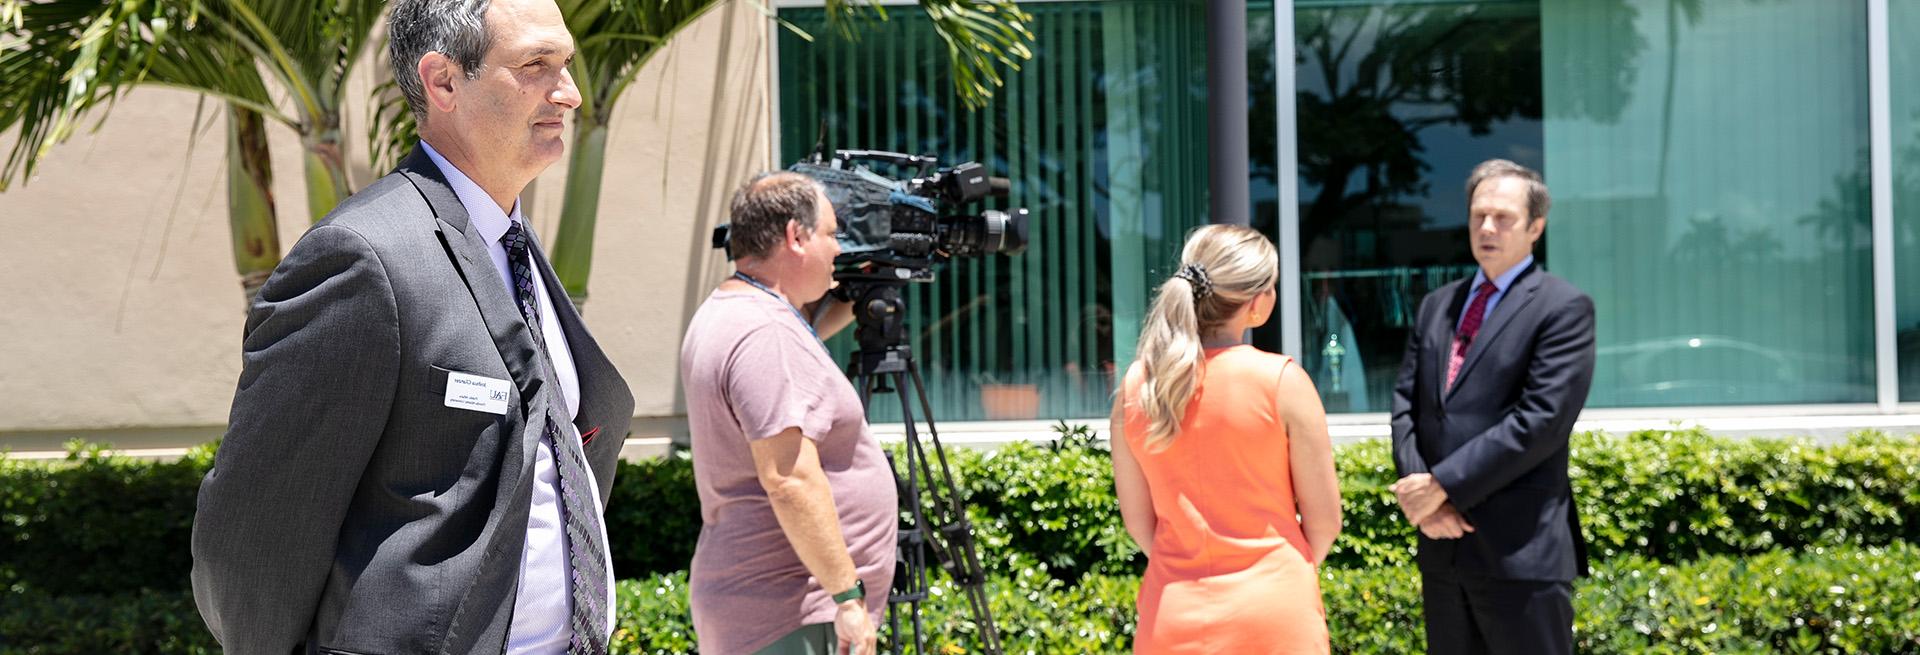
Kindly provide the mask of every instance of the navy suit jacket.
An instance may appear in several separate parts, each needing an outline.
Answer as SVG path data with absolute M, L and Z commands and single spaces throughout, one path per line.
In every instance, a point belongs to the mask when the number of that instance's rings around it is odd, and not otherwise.
M 1586 573 L 1586 548 L 1573 502 L 1568 470 L 1570 432 L 1587 398 L 1594 366 L 1594 307 L 1590 298 L 1567 281 L 1532 266 L 1521 274 L 1488 316 L 1465 357 L 1453 388 L 1443 388 L 1455 327 L 1468 298 L 1470 278 L 1451 283 L 1427 295 L 1420 305 L 1395 388 L 1392 419 L 1393 454 L 1400 476 L 1429 472 L 1476 531 L 1454 540 L 1419 539 L 1417 561 L 1423 570 L 1461 571 L 1498 579 L 1567 581 Z

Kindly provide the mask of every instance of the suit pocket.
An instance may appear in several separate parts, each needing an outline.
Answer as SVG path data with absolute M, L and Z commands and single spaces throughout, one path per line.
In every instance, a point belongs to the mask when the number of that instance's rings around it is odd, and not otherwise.
M 436 365 L 430 365 L 427 377 L 422 390 L 437 396 L 444 396 L 449 375 L 456 371 Z
M 421 384 L 421 392 L 432 397 L 441 399 L 448 407 L 502 415 L 518 404 L 519 393 L 512 380 L 488 374 L 483 374 L 435 364 L 428 367 Z M 449 390 L 460 392 L 461 395 L 481 402 L 447 403 Z
M 317 652 L 323 655 L 380 655 L 369 651 L 364 651 L 348 650 L 326 647 L 320 647 Z
M 519 394 L 510 381 L 439 365 L 429 365 L 418 380 L 423 380 L 421 392 L 404 405 L 404 410 L 396 410 L 395 419 L 412 430 L 426 429 L 445 435 L 477 435 L 517 418 L 516 412 L 521 411 Z

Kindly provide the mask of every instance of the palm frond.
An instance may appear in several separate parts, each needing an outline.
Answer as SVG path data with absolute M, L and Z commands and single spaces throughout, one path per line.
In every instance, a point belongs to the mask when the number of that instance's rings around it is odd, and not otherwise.
M 54 146 L 71 137 L 86 115 L 101 108 L 147 77 L 147 64 L 160 57 L 153 47 L 156 38 L 173 34 L 176 26 L 193 22 L 195 14 L 191 8 L 163 0 L 125 0 L 107 3 L 61 0 L 30 3 L 10 2 L 0 12 L 6 18 L 6 47 L 0 50 L 0 130 L 18 127 L 18 137 L 0 174 L 0 189 L 6 188 L 18 175 L 30 176 L 36 163 Z
M 390 77 L 376 85 L 369 101 L 366 137 L 371 169 L 377 174 L 393 169 L 415 146 L 419 139 L 414 115 L 409 104 L 395 82 Z
M 936 33 L 945 44 L 957 94 L 968 107 L 974 109 L 984 107 L 1004 81 L 1001 68 L 1018 72 L 1022 61 L 1031 59 L 1034 36 L 1027 26 L 1033 19 L 1012 0 L 918 0 Z M 829 25 L 844 38 L 857 39 L 860 26 L 871 24 L 870 15 L 882 22 L 887 20 L 886 10 L 872 0 L 826 0 L 825 9 Z M 781 21 L 788 29 L 809 40 L 811 36 L 797 26 Z
M 559 6 L 571 32 L 576 36 L 578 51 L 572 67 L 574 79 L 582 95 L 580 118 L 589 123 L 604 125 L 611 115 L 612 107 L 653 54 L 657 53 L 674 35 L 719 4 L 716 0 L 560 0 Z

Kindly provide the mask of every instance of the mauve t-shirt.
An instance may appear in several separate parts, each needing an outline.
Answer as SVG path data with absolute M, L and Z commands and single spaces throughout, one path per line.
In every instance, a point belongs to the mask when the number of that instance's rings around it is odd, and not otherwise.
M 748 441 L 774 436 L 793 426 L 814 442 L 832 492 L 843 538 L 867 591 L 866 602 L 878 626 L 893 576 L 898 511 L 897 494 L 889 464 L 868 428 L 857 392 L 824 348 L 786 302 L 760 290 L 714 291 L 694 315 L 682 346 L 681 371 L 685 389 L 695 475 L 703 524 L 690 572 L 690 601 L 701 653 L 751 654 L 803 625 L 833 622 L 836 607 L 827 591 L 809 573 L 783 533 L 756 473 Z

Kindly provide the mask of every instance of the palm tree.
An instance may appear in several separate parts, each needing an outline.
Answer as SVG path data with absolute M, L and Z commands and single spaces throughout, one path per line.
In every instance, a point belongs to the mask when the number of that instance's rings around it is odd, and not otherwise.
M 570 32 L 579 39 L 571 71 L 582 100 L 574 118 L 569 166 L 563 194 L 561 216 L 551 248 L 552 266 L 578 308 L 585 303 L 610 122 L 617 102 L 645 65 L 670 38 L 720 3 L 710 0 L 558 0 Z
M 585 304 L 592 260 L 592 242 L 597 219 L 609 124 L 616 104 L 645 64 L 673 35 L 719 3 L 712 0 L 561 0 L 560 6 L 573 34 L 582 36 L 572 72 L 583 98 L 575 122 L 573 147 L 552 255 L 556 274 L 578 307 Z M 1020 61 L 1030 58 L 1033 36 L 1025 24 L 1032 19 L 1011 0 L 920 0 L 920 5 L 946 45 L 957 91 L 970 108 L 983 107 L 1003 81 L 998 66 L 1017 70 Z M 853 0 L 827 0 L 825 6 L 831 23 L 843 38 L 857 38 L 857 28 L 873 19 L 887 20 L 886 10 L 878 4 Z M 796 26 L 783 22 L 790 31 L 812 38 Z
M 271 120 L 295 130 L 303 143 L 309 216 L 316 221 L 351 192 L 341 131 L 345 81 L 368 45 L 385 4 L 379 0 L 120 0 L 116 2 L 0 0 L 0 84 L 0 130 L 19 125 L 21 136 L 0 176 L 0 190 L 17 171 L 30 175 L 36 161 L 71 135 L 77 122 L 139 84 L 154 84 L 193 91 L 228 103 L 230 198 L 236 259 L 249 299 L 279 258 L 263 121 Z M 608 129 L 615 103 L 665 41 L 717 4 L 715 0 L 559 0 L 570 29 L 582 38 L 573 69 L 583 97 L 553 259 L 558 274 L 578 303 L 585 301 Z M 972 106 L 981 106 L 1002 81 L 997 65 L 1017 69 L 1018 61 L 1030 57 L 1027 17 L 1011 0 L 920 0 L 946 44 L 960 94 Z M 411 116 L 390 99 L 376 103 L 369 139 L 376 161 L 412 144 Z M 829 14 L 842 35 L 854 36 L 853 21 L 872 14 L 885 21 L 885 9 L 854 0 L 827 0 Z M 267 92 L 267 78 L 285 91 L 293 112 L 283 111 Z
M 297 0 L 125 0 L 109 3 L 63 0 L 27 3 L 22 0 L 0 0 L 0 16 L 20 17 L 8 31 L 26 44 L 5 54 L 21 65 L 7 69 L 43 82 L 32 89 L 9 87 L 9 101 L 43 109 L 9 116 L 26 128 L 5 173 L 31 169 L 34 160 L 71 135 L 75 120 L 139 83 L 186 89 L 223 101 L 295 130 L 305 151 L 309 215 L 317 221 L 350 193 L 341 128 L 346 79 L 361 58 L 385 5 L 381 0 L 342 0 L 316 3 Z M 285 96 L 293 111 L 285 111 L 269 95 L 261 70 Z
M 557 0 L 560 8 L 579 44 L 571 72 L 583 98 L 575 119 L 561 214 L 551 248 L 553 267 L 578 308 L 586 302 L 610 121 L 617 103 L 651 57 L 681 30 L 721 3 L 716 0 Z M 920 0 L 920 5 L 946 44 L 958 93 L 970 108 L 983 107 L 1003 81 L 999 66 L 1017 70 L 1020 61 L 1030 58 L 1033 36 L 1025 24 L 1032 19 L 1011 0 Z M 384 84 L 367 139 L 377 162 L 396 161 L 414 142 L 411 116 L 394 86 Z M 888 19 L 885 8 L 862 0 L 826 0 L 830 22 L 843 38 L 856 38 L 859 27 Z M 788 22 L 785 27 L 809 39 L 813 37 Z
M 0 0 L 0 130 L 18 126 L 20 135 L 0 172 L 0 192 L 16 178 L 29 179 L 38 160 L 71 135 L 86 115 L 111 103 L 127 90 L 139 84 L 182 86 L 195 74 L 184 67 L 196 66 L 219 74 L 199 74 L 204 79 L 217 81 L 227 102 L 228 192 L 234 263 L 248 304 L 280 259 L 276 214 L 272 199 L 272 175 L 262 110 L 272 111 L 266 87 L 236 43 L 202 39 L 173 40 L 175 29 L 186 29 L 199 19 L 197 12 L 178 4 L 49 2 L 25 4 L 17 0 Z M 169 57 L 185 58 L 156 72 L 149 67 Z M 204 102 L 191 132 L 198 133 L 204 114 Z
M 384 0 L 333 0 L 322 2 L 291 0 L 202 0 L 230 11 L 232 19 L 219 21 L 223 32 L 263 63 L 278 84 L 288 90 L 296 111 L 292 121 L 283 121 L 300 135 L 305 161 L 306 185 L 310 216 L 317 221 L 353 191 L 347 175 L 345 146 L 341 131 L 346 82 L 370 43 L 386 6 Z
M 236 264 L 248 302 L 280 259 L 265 123 L 269 119 L 295 130 L 304 148 L 309 217 L 317 221 L 351 192 L 340 128 L 345 81 L 364 51 L 385 4 L 378 0 L 344 0 L 316 3 L 293 0 L 122 0 L 115 2 L 0 0 L 0 130 L 18 125 L 20 137 L 0 174 L 0 191 L 18 174 L 30 175 L 38 159 L 71 136 L 78 123 L 92 113 L 109 111 L 113 101 L 135 86 L 153 85 L 183 89 L 225 102 L 228 111 L 229 207 Z M 283 111 L 268 92 L 268 77 L 286 94 L 293 111 Z
M 324 2 L 293 0 L 125 0 L 139 2 L 179 4 L 207 19 L 176 32 L 177 37 L 155 39 L 158 45 L 171 49 L 150 63 L 151 75 L 160 83 L 199 92 L 242 105 L 258 99 L 230 94 L 227 81 L 237 68 L 262 68 L 293 106 L 290 114 L 270 102 L 249 108 L 296 131 L 302 144 L 309 215 L 313 221 L 321 218 L 352 192 L 346 169 L 345 145 L 341 134 L 346 81 L 369 44 L 386 4 L 380 0 L 335 0 Z M 233 50 L 238 55 L 221 66 L 196 57 L 201 51 L 217 47 Z

